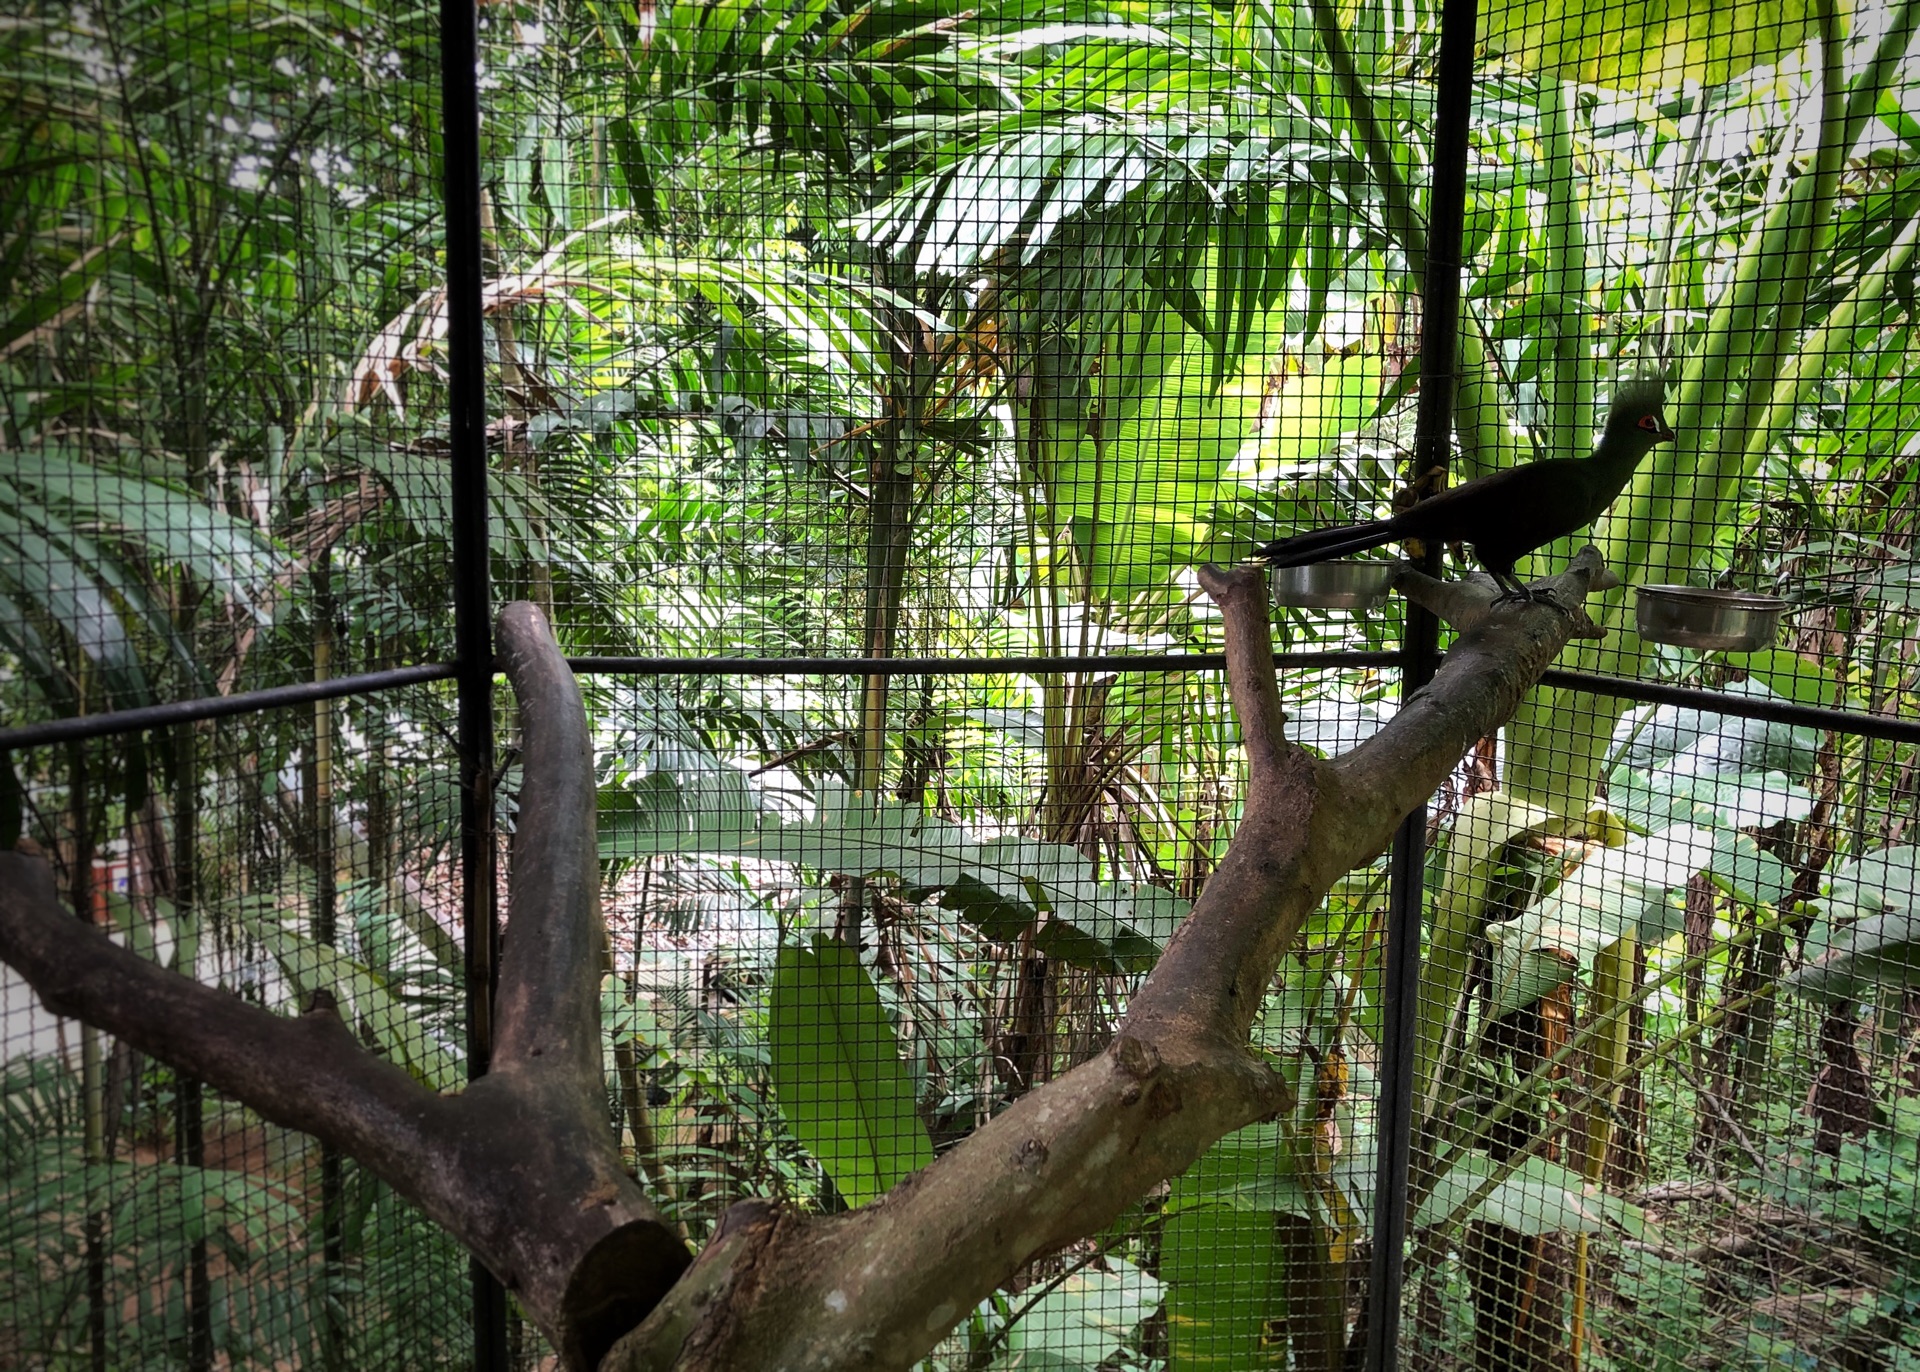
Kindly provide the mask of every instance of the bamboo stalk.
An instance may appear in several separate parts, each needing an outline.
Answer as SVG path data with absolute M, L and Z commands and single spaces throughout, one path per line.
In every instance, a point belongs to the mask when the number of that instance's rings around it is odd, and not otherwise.
M 1631 933 L 1601 951 L 1595 960 L 1592 999 L 1596 1011 L 1603 1013 L 1637 1004 L 1635 979 L 1638 937 Z M 1597 1185 L 1602 1181 L 1622 1086 L 1610 1088 L 1588 1107 L 1581 1172 L 1586 1181 Z M 1631 1016 L 1610 1014 L 1608 1028 L 1597 1036 L 1589 1060 L 1610 1076 L 1625 1076 L 1630 1050 Z M 1574 1372 L 1582 1366 L 1589 1267 L 1589 1238 L 1584 1232 L 1577 1237 L 1574 1266 L 1571 1355 Z
M 1548 370 L 1547 447 L 1550 456 L 1574 459 L 1585 455 L 1593 406 L 1592 366 L 1586 330 L 1585 297 L 1587 262 L 1579 178 L 1576 173 L 1574 134 L 1575 117 L 1574 91 L 1569 82 L 1550 79 L 1541 81 L 1542 137 L 1546 150 L 1545 287 L 1549 304 L 1552 339 Z

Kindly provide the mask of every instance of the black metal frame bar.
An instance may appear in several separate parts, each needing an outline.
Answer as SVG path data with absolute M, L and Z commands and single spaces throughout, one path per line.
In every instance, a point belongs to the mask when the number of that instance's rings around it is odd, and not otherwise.
M 1174 672 L 1223 670 L 1224 654 L 1114 654 L 1081 656 L 1027 656 L 992 658 L 914 658 L 782 657 L 698 659 L 674 657 L 577 657 L 565 659 L 577 675 L 684 676 L 747 676 L 846 675 L 850 677 L 920 675 L 982 675 L 1049 672 L 1130 671 Z M 1275 666 L 1282 669 L 1400 667 L 1404 660 L 1398 651 L 1275 653 Z
M 465 949 L 466 1037 L 468 1080 L 487 1072 L 491 1047 L 491 1018 L 499 935 L 495 882 L 493 669 L 484 330 L 478 15 L 476 0 L 442 0 L 440 14 L 448 343 L 448 391 L 461 830 L 462 918 Z M 507 1295 L 497 1278 L 474 1258 L 470 1262 L 474 1359 L 478 1372 L 506 1372 L 511 1365 L 507 1333 Z
M 375 692 L 455 677 L 457 669 L 454 664 L 423 664 L 244 692 L 228 696 L 203 697 L 89 715 L 71 717 L 0 729 L 0 752 L 131 733 Z
M 760 657 L 751 658 L 577 657 L 566 659 L 576 674 L 611 676 L 966 675 L 1047 671 L 1212 671 L 1225 667 L 1220 654 L 1115 654 L 1083 657 L 934 658 Z M 459 664 L 436 662 L 216 697 L 204 697 L 0 729 L 0 752 L 124 734 L 457 678 Z M 1920 743 L 1920 718 L 1869 713 L 1731 695 L 1703 688 L 1651 682 L 1555 668 L 1543 674 L 1542 684 L 1646 703 L 1679 705 L 1733 718 L 1748 718 L 1900 743 Z M 1275 653 L 1273 662 L 1282 670 L 1394 668 L 1407 665 L 1399 650 Z
M 1405 816 L 1390 849 L 1388 902 L 1381 982 L 1382 1016 L 1376 1130 L 1377 1143 L 1369 1279 L 1362 1315 L 1366 1372 L 1394 1372 L 1398 1365 L 1413 1128 L 1413 1081 L 1424 909 L 1427 808 L 1424 803 Z M 1414 439 L 1414 491 L 1424 498 L 1449 466 L 1456 393 L 1466 181 L 1473 90 L 1476 0 L 1443 0 L 1437 61 L 1435 127 L 1422 300 L 1420 391 Z M 1409 605 L 1404 641 L 1403 700 L 1425 688 L 1438 669 L 1440 624 L 1425 607 Z M 1427 546 L 1418 565 L 1431 576 L 1439 572 L 1440 548 Z
M 1920 719 L 1812 706 L 1790 701 L 1764 701 L 1697 688 L 1618 678 L 1554 667 L 1542 675 L 1542 684 L 1646 703 L 1682 706 L 1731 717 L 1783 723 L 1817 730 L 1898 742 L 1920 743 Z

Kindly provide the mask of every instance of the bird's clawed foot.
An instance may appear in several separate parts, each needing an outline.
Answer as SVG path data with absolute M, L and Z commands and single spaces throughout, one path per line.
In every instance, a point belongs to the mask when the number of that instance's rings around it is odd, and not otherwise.
M 1520 583 L 1504 583 L 1502 593 L 1490 601 L 1490 609 L 1509 604 L 1542 604 L 1550 607 L 1568 618 L 1573 617 L 1573 611 L 1563 604 L 1547 589 L 1536 589 Z

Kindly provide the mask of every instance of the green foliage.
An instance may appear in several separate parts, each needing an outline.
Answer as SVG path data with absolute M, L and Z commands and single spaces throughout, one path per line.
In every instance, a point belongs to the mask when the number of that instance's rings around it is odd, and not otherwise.
M 1169 1285 L 1167 1316 L 1170 1368 L 1276 1368 L 1285 1365 L 1285 1345 L 1274 1342 L 1270 1323 L 1287 1315 L 1287 1250 L 1276 1222 L 1279 1215 L 1315 1213 L 1310 1193 L 1294 1169 L 1291 1153 L 1277 1125 L 1243 1128 L 1212 1146 L 1191 1169 L 1174 1180 L 1163 1210 L 1159 1274 Z
M 1881 988 L 1905 989 L 1920 978 L 1920 848 L 1907 845 L 1884 849 L 1836 865 L 1829 873 L 1823 917 L 1807 935 L 1807 959 L 1786 981 L 1792 989 L 1832 1002 L 1865 999 Z
M 161 482 L 136 480 L 86 464 L 58 448 L 18 457 L 0 477 L 0 588 L 10 596 L 0 615 L 0 644 L 21 663 L 47 705 L 70 706 L 74 695 L 57 642 L 63 639 L 75 647 L 104 684 L 103 704 L 122 709 L 155 701 L 141 650 L 145 636 L 161 645 L 177 678 L 205 690 L 205 674 L 190 645 L 177 630 L 147 568 L 178 568 L 222 600 L 247 608 L 261 592 L 277 561 L 275 550 L 251 527 Z
M 7 1202 L 0 1223 L 0 1327 L 8 1356 L 51 1368 L 89 1365 L 87 1223 L 97 1224 L 106 1258 L 106 1298 L 116 1312 L 110 1367 L 177 1366 L 190 1337 L 184 1284 L 197 1247 L 202 1245 L 213 1274 L 208 1310 L 214 1354 L 237 1363 L 317 1362 L 334 1355 L 355 1366 L 465 1367 L 468 1260 L 458 1246 L 376 1180 L 349 1164 L 344 1171 L 341 1266 L 324 1264 L 321 1227 L 307 1218 L 319 1198 L 306 1196 L 297 1146 L 292 1171 L 266 1173 L 187 1166 L 167 1160 L 87 1162 L 79 1077 L 57 1060 L 15 1060 L 0 1079 L 0 1195 Z
M 1481 39 L 1493 51 L 1526 68 L 1564 80 L 1620 89 L 1657 91 L 1687 80 L 1718 87 L 1760 64 L 1773 62 L 1792 54 L 1817 28 L 1807 4 L 1777 0 L 1756 4 L 1739 25 L 1717 24 L 1711 0 L 1687 0 L 1679 4 L 1614 3 L 1598 4 L 1583 0 L 1496 0 L 1479 14 Z
M 823 787 L 811 820 L 784 823 L 778 816 L 709 806 L 678 814 L 641 811 L 616 796 L 602 806 L 602 856 L 610 860 L 661 853 L 741 855 L 856 876 L 894 878 L 911 899 L 936 899 L 992 939 L 1008 942 L 1033 929 L 1040 950 L 1076 965 L 1138 970 L 1148 967 L 1185 912 L 1186 904 L 1156 886 L 1125 886 L 1092 878 L 1088 860 L 1074 848 L 1024 839 L 975 840 L 963 827 L 899 804 L 868 805 L 857 794 Z M 739 803 L 755 803 L 742 792 Z
M 1001 1343 L 1005 1352 L 990 1365 L 996 1372 L 1090 1372 L 1109 1367 L 1133 1342 L 1137 1327 L 1160 1307 L 1166 1290 L 1161 1282 L 1124 1259 L 1106 1256 L 1097 1267 L 1085 1266 L 1044 1282 L 1040 1295 L 1024 1297 Z
M 1214 1144 L 1191 1168 L 1174 1180 L 1162 1212 L 1170 1218 L 1191 1209 L 1211 1207 L 1246 1213 L 1289 1214 L 1306 1213 L 1311 1205 L 1310 1193 L 1299 1176 L 1277 1125 L 1255 1125 L 1239 1130 Z
M 1163 1226 L 1160 1274 L 1169 1284 L 1167 1318 L 1171 1369 L 1252 1369 L 1285 1367 L 1285 1346 L 1272 1339 L 1269 1322 L 1286 1314 L 1285 1257 L 1271 1209 L 1189 1208 L 1169 1217 Z
M 769 1016 L 770 1075 L 780 1106 L 796 1136 L 814 1154 L 849 1205 L 863 1205 L 878 1197 L 909 1173 L 932 1162 L 932 1144 L 916 1112 L 912 1086 L 874 987 L 852 950 L 838 942 L 822 939 L 807 948 L 793 943 L 782 948 L 773 979 Z
M 1702 1330 L 1712 1320 L 1711 1284 L 1707 1270 L 1698 1263 L 1668 1256 L 1654 1248 L 1640 1248 L 1623 1251 L 1614 1284 L 1621 1297 L 1619 1307 L 1598 1313 L 1598 1328 L 1605 1346 L 1620 1353 L 1599 1366 L 1639 1372 L 1682 1372 L 1696 1365 L 1702 1350 Z
M 1418 1225 L 1435 1225 L 1447 1220 L 1459 1223 L 1463 1219 L 1494 1224 L 1524 1235 L 1598 1233 L 1613 1224 L 1637 1235 L 1644 1231 L 1638 1208 L 1585 1182 L 1580 1174 L 1561 1164 L 1538 1156 L 1527 1158 L 1514 1168 L 1497 1164 L 1483 1152 L 1467 1151 L 1451 1157 L 1413 1222 Z
M 1680 931 L 1683 911 L 1679 896 L 1693 875 L 1703 872 L 1745 905 L 1776 908 L 1789 892 L 1792 873 L 1738 830 L 1677 823 L 1616 848 L 1603 846 L 1552 884 L 1544 897 L 1510 920 L 1489 924 L 1484 933 L 1492 945 L 1492 1014 L 1499 1015 L 1531 1003 L 1592 965 L 1597 954 L 1627 935 L 1655 945 Z
M 1219 628 L 1186 579 L 1198 560 L 1230 561 L 1279 527 L 1390 510 L 1414 387 L 1404 302 L 1422 273 L 1433 6 L 1011 6 L 949 14 L 918 1 L 587 4 L 539 15 L 485 6 L 488 354 L 496 374 L 492 519 L 497 587 L 547 601 L 570 650 L 741 657 L 875 652 L 871 615 L 891 615 L 895 653 L 1214 651 Z M 0 34 L 1 79 L 21 116 L 0 137 L 0 695 L 15 713 L 67 713 L 308 677 L 324 636 L 336 670 L 446 658 L 451 495 L 439 376 L 445 362 L 432 13 L 286 1 L 248 9 L 113 1 L 31 9 Z M 640 1057 L 672 1213 L 697 1231 L 739 1193 L 815 1203 L 821 1168 L 857 1204 L 996 1109 L 1012 948 L 1045 960 L 1054 1066 L 1100 1042 L 1214 865 L 1237 816 L 1240 762 L 1216 678 L 979 675 L 960 682 L 897 678 L 865 771 L 859 692 L 815 680 L 587 686 L 600 736 L 605 863 L 637 945 L 606 992 L 608 1037 Z M 1801 639 L 1737 659 L 1641 651 L 1613 600 L 1598 666 L 1836 706 L 1912 711 L 1912 283 L 1919 191 L 1907 4 L 1854 15 L 1844 54 L 1807 43 L 1819 16 L 1766 7 L 1729 29 L 1701 9 L 1518 2 L 1490 8 L 1473 135 L 1458 429 L 1463 470 L 1583 446 L 1607 377 L 1670 363 L 1684 433 L 1599 533 L 1622 574 L 1769 586 L 1794 596 Z M 1610 749 L 1606 706 L 1548 695 L 1506 737 L 1505 794 L 1471 800 L 1437 858 L 1419 1099 L 1468 1133 L 1479 1088 L 1531 1111 L 1536 1084 L 1485 1057 L 1491 1022 L 1579 974 L 1628 933 L 1652 943 L 1679 929 L 1678 891 L 1704 871 L 1719 899 L 1693 1000 L 1649 999 L 1654 1035 L 1711 1011 L 1738 969 L 1728 932 L 1781 920 L 1821 816 L 1843 843 L 1793 988 L 1878 1000 L 1912 980 L 1911 852 L 1867 831 L 1902 812 L 1905 754 L 1842 743 L 1816 812 L 1813 734 L 1665 714 Z M 197 917 L 154 897 L 109 907 L 143 955 L 269 957 L 252 990 L 333 988 L 358 1032 L 437 1088 L 458 1084 L 459 948 L 421 898 L 454 815 L 442 695 L 339 706 L 332 837 L 309 834 L 313 715 L 286 711 L 223 733 L 184 786 L 206 803 Z M 1366 1065 L 1378 1055 L 1378 874 L 1355 873 L 1292 954 L 1260 1042 L 1295 1077 L 1304 1047 L 1353 1049 L 1354 1080 L 1331 1119 L 1343 1151 L 1298 1165 L 1265 1133 L 1225 1141 L 1172 1187 L 1160 1236 L 988 1304 L 973 1353 L 1027 1366 L 1137 1366 L 1164 1335 L 1176 1364 L 1274 1362 L 1288 1270 L 1274 1230 L 1301 1216 L 1339 1236 L 1365 1216 L 1373 1160 Z M 67 1347 L 80 1319 L 75 1223 L 115 1187 L 147 1190 L 113 1222 L 167 1273 L 191 1233 L 229 1259 L 221 1339 L 233 1360 L 313 1362 L 323 1310 L 348 1310 L 365 1366 L 457 1361 L 444 1301 L 391 1302 L 416 1262 L 454 1293 L 459 1263 L 387 1195 L 354 1191 L 350 1266 L 309 1302 L 297 1285 L 317 1271 L 273 1183 L 84 1164 L 73 1085 L 54 1071 L 8 1089 L 12 1271 L 57 1290 Z M 1599 1236 L 1632 1216 L 1537 1159 L 1507 1176 L 1467 1149 L 1423 1211 Z M 1389 675 L 1300 675 L 1285 682 L 1292 737 L 1333 754 L 1379 725 Z M 1643 1299 L 1612 1326 L 1679 1364 L 1703 1269 L 1632 1248 L 1612 1255 Z M 1845 1196 L 1888 1193 L 1844 1222 L 1882 1233 L 1898 1222 L 1894 1142 L 1846 1156 Z M 1394 618 L 1288 614 L 1281 646 L 1392 646 Z M 27 821 L 50 840 L 67 784 L 43 755 L 17 758 Z M 1780 1101 L 1806 1093 L 1790 1023 L 1753 1046 Z M 856 891 L 871 959 L 804 940 Z M 353 834 L 397 803 L 418 850 L 356 852 Z M 1824 130 L 1795 82 L 1823 65 L 1851 84 Z M 179 1314 L 142 1308 L 138 1348 L 175 1347 Z M 1336 78 L 1316 8 L 1346 37 L 1356 72 Z M 148 790 L 142 749 L 111 765 L 131 802 Z M 336 942 L 311 936 L 327 863 Z M 1609 819 L 1585 817 L 1606 760 Z M 1683 61 L 1693 85 L 1654 90 Z
M 1906 1366 L 1920 1356 L 1915 1317 L 1920 1311 L 1920 1253 L 1911 1240 L 1920 1216 L 1920 1104 L 1903 1097 L 1878 1116 L 1863 1138 L 1842 1140 L 1835 1158 L 1800 1150 L 1797 1140 L 1771 1147 L 1767 1170 L 1742 1182 L 1742 1192 L 1781 1206 L 1805 1229 L 1808 1243 L 1855 1260 L 1875 1275 L 1866 1292 L 1833 1291 L 1829 1302 L 1835 1317 L 1815 1327 L 1760 1327 L 1754 1334 L 1771 1338 L 1790 1365 L 1812 1366 L 1839 1356 L 1867 1356 L 1883 1366 Z M 1808 1275 L 1818 1281 L 1818 1266 Z

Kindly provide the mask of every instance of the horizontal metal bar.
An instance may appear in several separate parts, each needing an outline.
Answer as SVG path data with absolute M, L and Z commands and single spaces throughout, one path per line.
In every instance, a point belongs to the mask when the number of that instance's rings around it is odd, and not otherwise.
M 201 697 L 90 715 L 77 716 L 0 729 L 0 752 L 134 732 L 167 726 L 373 692 L 450 678 L 456 673 L 455 664 L 441 663 L 397 668 L 214 697 Z
M 1798 725 L 1821 731 L 1920 744 L 1920 720 L 1804 705 L 1793 701 L 1766 701 L 1704 689 L 1612 677 L 1564 669 L 1550 669 L 1542 676 L 1542 684 L 1647 703 L 1683 706 L 1728 716 Z
M 915 675 L 977 675 L 1071 671 L 1204 671 L 1224 668 L 1221 654 L 1117 654 L 1094 656 L 884 659 L 836 657 L 798 658 L 575 657 L 567 660 L 577 674 L 650 676 Z M 272 688 L 0 728 L 0 752 L 113 735 L 449 679 L 457 672 L 454 664 L 438 662 Z M 1809 706 L 1789 701 L 1763 701 L 1697 688 L 1618 678 L 1557 668 L 1545 672 L 1541 683 L 1645 703 L 1686 706 L 1733 717 L 1758 719 L 1904 743 L 1920 743 L 1920 719 Z M 1275 653 L 1276 667 L 1294 670 L 1401 666 L 1400 654 L 1390 651 Z
M 1027 656 L 988 658 L 878 658 L 822 657 L 699 658 L 675 657 L 573 657 L 566 660 L 577 675 L 686 676 L 731 676 L 842 675 L 851 677 L 913 675 L 977 675 L 1101 671 L 1145 671 L 1162 672 L 1224 669 L 1224 654 L 1115 654 L 1080 656 Z M 1275 666 L 1285 669 L 1400 666 L 1402 659 L 1397 651 L 1275 653 Z

